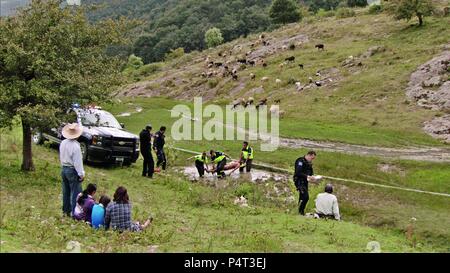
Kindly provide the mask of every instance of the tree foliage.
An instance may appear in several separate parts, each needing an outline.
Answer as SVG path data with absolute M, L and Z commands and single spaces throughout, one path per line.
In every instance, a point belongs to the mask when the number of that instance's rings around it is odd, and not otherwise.
M 132 26 L 125 21 L 104 20 L 95 24 L 88 23 L 84 8 L 74 7 L 61 8 L 61 1 L 53 0 L 37 0 L 32 2 L 30 6 L 18 12 L 16 16 L 0 20 L 0 104 L 0 127 L 7 127 L 13 125 L 14 117 L 20 117 L 23 129 L 23 161 L 22 170 L 33 170 L 33 166 L 31 150 L 31 128 L 44 127 L 55 125 L 68 107 L 74 102 L 83 103 L 99 102 L 107 98 L 112 88 L 120 82 L 119 72 L 120 64 L 118 59 L 106 56 L 105 50 L 108 45 L 126 42 L 122 35 Z
M 274 0 L 270 8 L 269 15 L 272 20 L 275 24 L 285 24 L 299 21 L 301 18 L 301 14 L 298 7 L 296 3 L 291 0 Z
M 346 2 L 348 7 L 364 7 L 368 5 L 368 4 L 367 0 L 347 0 Z
M 103 18 L 115 18 L 121 15 L 143 20 L 144 21 L 130 51 L 143 59 L 144 63 L 154 62 L 164 60 L 165 56 L 171 49 L 184 48 L 185 52 L 200 50 L 207 48 L 204 38 L 207 30 L 213 27 L 221 29 L 224 43 L 249 34 L 266 30 L 271 26 L 268 10 L 272 0 L 207 0 L 185 0 L 181 1 L 161 0 L 87 0 L 82 3 L 105 3 L 103 8 L 99 8 L 90 12 L 90 17 L 93 21 Z M 131 53 L 127 51 L 126 57 Z
M 223 38 L 220 29 L 214 27 L 205 32 L 205 42 L 208 48 L 215 47 L 223 43 Z
M 387 0 L 383 2 L 383 9 L 389 13 L 393 15 L 396 20 L 404 20 L 410 21 L 413 17 L 417 17 L 419 21 L 419 26 L 423 25 L 423 18 L 432 14 L 435 9 L 435 7 L 432 0 Z

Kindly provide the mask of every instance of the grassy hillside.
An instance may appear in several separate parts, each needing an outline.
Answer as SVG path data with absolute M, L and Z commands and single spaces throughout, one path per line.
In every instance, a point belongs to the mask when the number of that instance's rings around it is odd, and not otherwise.
M 156 179 L 150 180 L 140 177 L 140 165 L 135 165 L 129 168 L 113 168 L 87 167 L 87 182 L 95 182 L 98 186 L 98 195 L 105 194 L 111 195 L 117 186 L 122 185 L 127 186 L 133 206 L 133 218 L 143 220 L 150 212 L 155 218 L 153 227 L 142 233 L 122 233 L 95 231 L 84 225 L 62 217 L 60 211 L 60 184 L 59 169 L 56 149 L 47 147 L 34 147 L 37 169 L 35 173 L 25 174 L 19 171 L 20 161 L 20 138 L 17 130 L 10 132 L 2 131 L 0 164 L 1 180 L 0 234 L 1 238 L 1 252 L 65 252 L 68 241 L 72 240 L 80 242 L 82 252 L 148 252 L 156 246 L 158 252 L 241 252 L 366 252 L 367 243 L 374 240 L 380 242 L 382 250 L 388 252 L 449 251 L 444 245 L 438 246 L 414 233 L 414 239 L 407 239 L 405 235 L 398 231 L 381 228 L 373 228 L 348 220 L 343 222 L 321 221 L 296 216 L 296 204 L 285 204 L 264 197 L 264 187 L 239 181 L 228 181 L 219 188 L 198 183 L 191 183 L 171 171 L 165 175 L 158 175 Z M 233 205 L 234 196 L 245 194 L 249 201 L 250 208 L 243 208 Z M 343 203 L 343 214 L 347 219 L 349 211 Z
M 257 101 L 268 96 L 270 105 L 277 99 L 281 99 L 280 109 L 286 112 L 280 124 L 281 136 L 336 141 L 368 145 L 397 146 L 425 145 L 442 146 L 440 142 L 431 138 L 422 131 L 423 122 L 444 114 L 443 111 L 426 110 L 406 100 L 405 91 L 410 74 L 420 65 L 442 51 L 442 47 L 450 41 L 450 33 L 446 30 L 450 21 L 450 17 L 428 18 L 424 27 L 416 27 L 402 21 L 396 21 L 384 14 L 374 15 L 366 15 L 364 9 L 358 11 L 358 16 L 344 19 L 328 18 L 309 18 L 298 24 L 293 24 L 266 34 L 267 40 L 273 44 L 285 41 L 290 37 L 301 34 L 307 35 L 309 41 L 296 46 L 296 50 L 286 50 L 278 49 L 272 54 L 264 58 L 268 65 L 265 69 L 261 65 L 249 66 L 238 72 L 239 80 L 234 82 L 230 77 L 215 76 L 204 79 L 201 74 L 215 69 L 207 69 L 204 61 L 208 55 L 215 62 L 224 62 L 231 61 L 231 67 L 235 66 L 233 61 L 244 56 L 249 50 L 260 50 L 263 46 L 253 48 L 249 45 L 257 40 L 257 35 L 249 36 L 201 53 L 188 54 L 169 63 L 163 64 L 161 70 L 121 90 L 121 95 L 142 97 L 153 96 L 167 96 L 178 99 L 190 100 L 195 96 L 203 96 L 204 100 L 222 104 L 242 98 L 254 97 Z M 316 80 L 329 76 L 329 71 L 334 71 L 332 76 L 333 82 L 321 87 L 297 92 L 293 82 L 298 81 L 305 85 L 310 77 Z M 351 56 L 356 57 L 365 54 L 372 46 L 379 46 L 384 49 L 368 58 L 362 58 L 362 66 L 345 67 L 341 64 Z M 293 56 L 297 59 L 295 64 L 279 66 L 287 56 Z M 314 48 L 315 43 L 325 43 L 325 51 L 321 52 Z M 233 54 L 226 57 L 218 57 L 219 52 L 228 52 L 232 50 Z M 269 77 L 268 82 L 262 82 L 261 77 Z M 304 71 L 298 68 L 299 63 L 304 64 Z M 250 79 L 251 72 L 257 76 L 255 80 Z M 321 76 L 315 75 L 318 70 L 323 71 Z M 277 78 L 281 80 L 281 85 L 274 82 Z

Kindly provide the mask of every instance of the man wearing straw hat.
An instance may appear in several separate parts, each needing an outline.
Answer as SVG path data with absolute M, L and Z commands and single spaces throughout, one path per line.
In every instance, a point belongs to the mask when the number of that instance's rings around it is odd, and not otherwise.
M 76 199 L 78 195 L 82 190 L 81 184 L 84 179 L 85 175 L 81 150 L 79 142 L 77 140 L 83 131 L 82 126 L 77 123 L 73 123 L 71 124 L 67 124 L 62 130 L 62 134 L 65 139 L 61 143 L 59 148 L 60 156 L 60 160 L 62 168 L 61 177 L 62 175 L 62 183 L 63 205 L 62 210 L 65 215 L 70 216 L 73 212 L 76 205 Z

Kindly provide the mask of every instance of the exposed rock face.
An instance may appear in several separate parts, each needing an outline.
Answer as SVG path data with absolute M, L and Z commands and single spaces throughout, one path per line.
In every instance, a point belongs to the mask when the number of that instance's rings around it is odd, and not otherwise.
M 412 73 L 406 91 L 408 99 L 427 109 L 438 110 L 446 112 L 450 112 L 450 52 L 449 45 L 446 45 L 443 53 L 424 64 L 418 67 L 416 71 Z M 450 144 L 450 115 L 446 115 L 424 123 L 424 130 L 430 135 L 435 138 L 441 139 Z
M 442 139 L 445 143 L 450 143 L 450 115 L 445 115 L 445 116 L 433 119 L 432 121 L 425 122 L 424 129 L 428 134 L 435 138 Z
M 411 75 L 406 92 L 408 99 L 427 109 L 450 111 L 450 50 L 446 50 L 440 55 L 422 65 Z

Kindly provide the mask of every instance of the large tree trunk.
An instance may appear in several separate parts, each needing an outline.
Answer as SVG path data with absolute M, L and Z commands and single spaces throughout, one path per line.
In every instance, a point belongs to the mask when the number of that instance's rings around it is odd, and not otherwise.
M 32 133 L 31 126 L 27 123 L 23 121 L 22 120 L 23 136 L 23 160 L 21 168 L 24 171 L 34 171 L 34 166 L 32 158 Z

